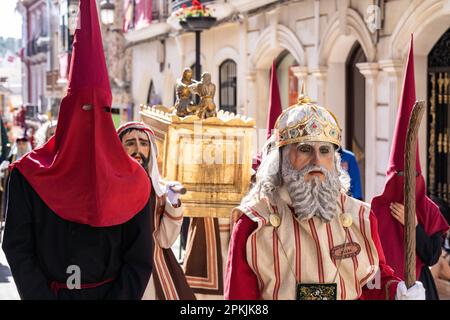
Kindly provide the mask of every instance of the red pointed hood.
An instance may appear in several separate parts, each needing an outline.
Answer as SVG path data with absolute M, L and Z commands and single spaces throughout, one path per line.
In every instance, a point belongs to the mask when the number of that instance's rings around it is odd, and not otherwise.
M 404 227 L 391 215 L 389 206 L 392 202 L 396 202 L 404 204 L 404 174 L 397 174 L 400 172 L 404 173 L 404 154 L 407 129 L 415 100 L 415 86 L 414 71 L 413 48 L 413 39 L 411 34 L 411 43 L 406 68 L 394 135 L 388 168 L 386 181 L 384 190 L 382 194 L 373 198 L 371 206 L 378 220 L 380 237 L 382 245 L 385 249 L 385 254 L 387 262 L 395 271 L 397 276 L 404 278 Z M 426 232 L 430 236 L 439 232 L 444 232 L 449 228 L 437 206 L 426 196 L 425 181 L 421 173 L 420 162 L 417 143 L 416 150 L 416 168 L 418 175 L 416 179 L 416 211 L 418 223 L 423 226 Z M 418 279 L 424 264 L 417 255 L 416 264 L 416 274 Z
M 407 60 L 406 69 L 403 81 L 403 88 L 401 93 L 400 104 L 398 110 L 396 124 L 392 144 L 387 174 L 388 176 L 395 173 L 404 171 L 404 158 L 406 135 L 409 122 L 413 107 L 416 101 L 415 87 L 414 66 L 413 43 L 413 38 L 411 34 L 411 39 L 410 48 Z M 421 175 L 421 168 L 417 142 L 416 149 L 416 171 Z
M 147 203 L 150 193 L 150 182 L 145 170 L 134 160 L 126 154 L 116 134 L 111 115 L 111 94 L 103 49 L 95 0 L 80 0 L 79 23 L 75 35 L 67 95 L 62 99 L 55 136 L 46 143 L 12 165 L 19 170 L 50 209 L 63 219 L 78 223 L 101 227 L 121 224 L 129 220 L 139 212 Z
M 275 60 L 274 62 L 273 60 L 271 72 L 270 89 L 270 96 L 267 125 L 267 140 L 271 134 L 275 124 L 278 118 L 282 112 L 282 108 L 280 95 L 277 77 Z

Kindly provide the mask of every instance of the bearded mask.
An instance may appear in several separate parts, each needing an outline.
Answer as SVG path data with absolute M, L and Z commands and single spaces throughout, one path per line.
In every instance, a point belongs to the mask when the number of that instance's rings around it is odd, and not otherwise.
M 338 213 L 338 204 L 337 199 L 341 190 L 340 172 L 336 170 L 339 160 L 335 154 L 331 155 L 334 165 L 331 171 L 325 167 L 320 165 L 308 164 L 299 170 L 294 168 L 289 157 L 289 152 L 290 144 L 282 149 L 282 156 L 281 173 L 283 186 L 285 186 L 290 196 L 291 204 L 295 214 L 300 221 L 305 221 L 315 216 L 319 217 L 325 222 L 331 221 Z M 312 172 L 316 173 L 319 172 L 323 175 L 323 179 L 319 176 L 315 175 L 310 179 L 304 179 Z M 330 145 L 332 151 L 334 154 L 334 148 Z
M 341 130 L 335 116 L 326 109 L 311 103 L 310 99 L 301 94 L 298 104 L 290 107 L 284 111 L 277 120 L 275 126 L 275 134 L 268 139 L 262 153 L 262 161 L 257 173 L 256 183 L 247 196 L 243 199 L 242 204 L 250 206 L 262 198 L 266 198 L 271 202 L 275 203 L 280 197 L 280 190 L 287 190 L 295 214 L 299 220 L 307 220 L 315 216 L 319 217 L 325 222 L 330 222 L 338 213 L 338 199 L 340 192 L 346 192 L 350 184 L 349 175 L 340 167 L 340 156 L 336 151 L 340 148 Z M 298 148 L 302 146 L 306 146 L 315 152 L 322 152 L 321 148 L 327 149 L 328 159 L 325 164 L 321 166 L 322 162 L 306 161 L 293 164 L 290 153 L 291 147 Z M 315 157 L 321 157 L 320 153 Z

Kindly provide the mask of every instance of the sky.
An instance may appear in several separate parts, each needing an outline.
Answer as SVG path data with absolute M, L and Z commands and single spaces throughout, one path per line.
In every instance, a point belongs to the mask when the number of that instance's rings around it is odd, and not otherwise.
M 0 0 L 0 37 L 8 37 L 21 38 L 22 28 L 22 21 L 21 16 L 15 9 L 17 0 Z

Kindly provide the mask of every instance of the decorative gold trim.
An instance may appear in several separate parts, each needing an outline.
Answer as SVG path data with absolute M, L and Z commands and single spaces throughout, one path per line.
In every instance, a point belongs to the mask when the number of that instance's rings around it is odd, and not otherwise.
M 300 95 L 298 104 L 292 106 L 285 110 L 278 118 L 275 125 L 277 132 L 277 147 L 281 147 L 288 144 L 312 141 L 329 142 L 339 147 L 341 146 L 340 142 L 341 138 L 341 129 L 335 116 L 332 112 L 324 108 L 309 102 L 309 98 L 308 97 Z M 302 119 L 294 119 L 296 122 L 292 125 L 280 128 L 280 122 L 286 117 L 288 117 L 290 112 L 296 109 L 304 110 Z M 334 120 L 326 119 L 330 116 Z
M 141 110 L 140 112 L 141 116 L 156 118 L 163 122 L 170 124 L 191 124 L 200 121 L 204 127 L 209 125 L 218 126 L 248 127 L 254 127 L 256 124 L 255 120 L 247 117 L 228 112 L 224 112 L 223 110 L 219 110 L 216 117 L 212 117 L 201 120 L 198 116 L 194 115 L 190 115 L 185 117 L 180 117 L 173 113 L 170 113 L 170 109 L 166 108 L 163 106 L 155 106 L 141 105 Z
M 443 199 L 446 203 L 448 200 L 448 187 L 447 183 L 444 183 L 443 186 Z
M 436 80 L 435 73 L 431 73 L 431 85 L 430 108 L 430 121 L 429 144 L 429 171 L 428 169 L 429 181 L 428 188 L 430 195 L 435 195 L 436 190 L 435 187 L 436 180 L 435 179 L 435 165 L 436 161 L 435 157 L 436 147 L 436 139 L 435 135 L 436 125 L 436 107 L 435 102 Z
M 441 104 L 443 103 L 443 97 L 442 92 L 443 94 L 443 89 L 444 79 L 442 77 L 442 73 L 439 73 L 438 86 L 438 103 Z
M 445 131 L 443 135 L 443 153 L 446 154 L 448 153 L 449 146 L 448 133 L 448 128 L 445 128 L 444 131 Z
M 450 80 L 448 74 L 449 73 L 445 73 L 444 82 L 444 102 L 445 104 L 449 103 L 450 99 L 449 94 L 449 88 Z

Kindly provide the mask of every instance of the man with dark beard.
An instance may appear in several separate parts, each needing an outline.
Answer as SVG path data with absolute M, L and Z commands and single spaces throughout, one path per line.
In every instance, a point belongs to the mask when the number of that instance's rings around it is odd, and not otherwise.
M 160 176 L 157 163 L 157 148 L 153 131 L 142 122 L 128 122 L 119 127 L 117 132 L 124 148 L 127 153 L 141 164 L 148 174 L 152 185 L 152 191 L 150 195 L 150 211 L 153 222 L 152 226 L 153 252 L 153 272 L 143 297 L 144 300 L 154 299 L 163 300 L 194 300 L 195 296 L 187 283 L 186 278 L 171 248 L 180 233 L 183 217 L 179 193 L 174 191 L 180 184 L 176 182 L 167 182 L 163 188 L 160 184 Z
M 327 110 L 311 103 L 307 97 L 302 96 L 297 104 L 285 110 L 278 119 L 275 126 L 276 132 L 266 144 L 261 165 L 258 170 L 256 183 L 234 213 L 239 217 L 233 229 L 228 259 L 225 286 L 225 299 L 323 300 L 336 299 L 424 299 L 424 289 L 419 281 L 409 291 L 386 263 L 377 230 L 377 223 L 369 205 L 346 195 L 349 185 L 348 174 L 341 168 L 339 154 L 341 130 L 334 116 Z

